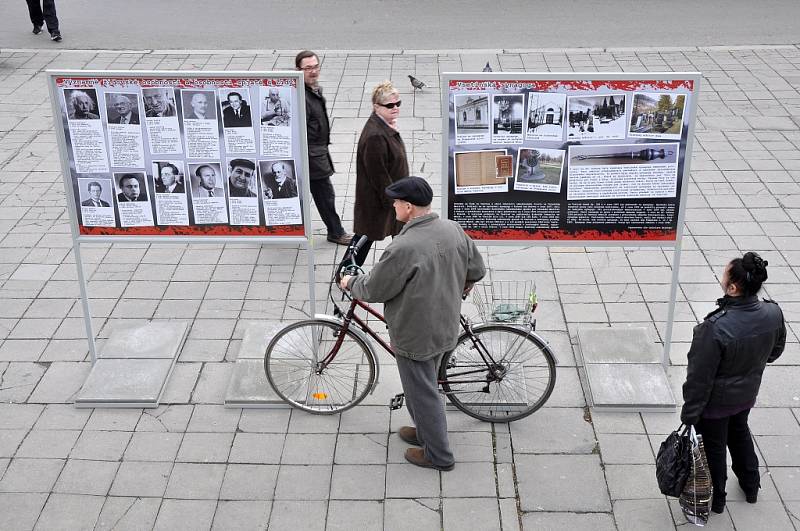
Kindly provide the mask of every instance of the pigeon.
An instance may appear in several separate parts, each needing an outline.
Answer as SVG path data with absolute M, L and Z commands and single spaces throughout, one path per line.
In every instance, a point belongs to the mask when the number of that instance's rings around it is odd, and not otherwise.
M 414 89 L 422 89 L 426 86 L 423 82 L 411 75 L 407 75 Z
M 487 61 L 485 66 L 484 66 L 482 71 L 485 72 L 492 72 L 493 70 L 488 61 Z

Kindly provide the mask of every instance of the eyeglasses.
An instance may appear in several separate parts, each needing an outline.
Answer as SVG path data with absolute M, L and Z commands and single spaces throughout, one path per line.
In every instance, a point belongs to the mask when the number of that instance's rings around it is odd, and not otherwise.
M 303 67 L 300 68 L 300 70 L 308 72 L 317 71 L 321 69 L 321 64 L 317 64 L 315 65 L 310 65 Z
M 387 109 L 392 109 L 396 107 L 398 108 L 400 107 L 402 102 L 399 99 L 397 102 L 385 103 L 378 103 L 376 104 Z

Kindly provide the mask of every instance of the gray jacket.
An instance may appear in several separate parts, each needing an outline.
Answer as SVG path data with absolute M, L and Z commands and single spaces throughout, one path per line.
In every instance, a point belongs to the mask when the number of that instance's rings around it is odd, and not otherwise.
M 368 302 L 383 302 L 391 343 L 396 354 L 415 360 L 428 360 L 454 348 L 459 334 L 459 319 L 463 290 L 467 282 L 478 282 L 485 274 L 485 266 L 477 247 L 456 222 L 440 219 L 436 213 L 430 213 L 408 222 L 383 253 L 379 261 L 368 274 L 352 278 L 347 285 L 354 296 Z

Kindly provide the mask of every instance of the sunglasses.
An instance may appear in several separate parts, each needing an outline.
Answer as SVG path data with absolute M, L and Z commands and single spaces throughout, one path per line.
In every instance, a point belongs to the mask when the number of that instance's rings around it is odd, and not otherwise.
M 380 103 L 376 104 L 387 109 L 392 109 L 396 107 L 398 108 L 400 107 L 402 102 L 398 100 L 397 102 L 387 103 Z

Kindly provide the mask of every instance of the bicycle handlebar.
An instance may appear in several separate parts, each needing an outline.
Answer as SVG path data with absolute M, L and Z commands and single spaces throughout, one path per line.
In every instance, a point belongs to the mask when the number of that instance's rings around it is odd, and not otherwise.
M 342 271 L 347 271 L 347 274 L 358 274 L 359 267 L 356 263 L 355 258 L 363 246 L 367 243 L 368 239 L 366 235 L 362 235 L 358 241 L 351 242 L 346 251 L 342 260 L 336 270 L 335 277 L 336 282 L 338 283 L 342 276 Z

